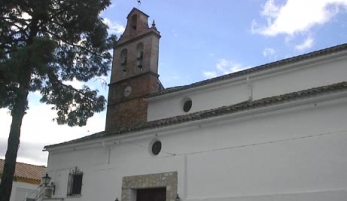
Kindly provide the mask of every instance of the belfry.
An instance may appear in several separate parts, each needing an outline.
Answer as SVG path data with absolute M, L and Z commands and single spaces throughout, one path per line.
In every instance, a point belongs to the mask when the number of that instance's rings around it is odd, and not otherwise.
M 158 67 L 159 45 L 160 34 L 157 29 L 154 22 L 150 28 L 148 25 L 148 15 L 138 9 L 133 8 L 127 17 L 127 24 L 124 33 L 120 38 L 114 50 L 113 63 L 109 88 L 108 104 L 107 111 L 106 126 L 105 130 L 108 131 L 115 129 L 137 125 L 147 121 L 147 104 L 144 100 L 145 95 L 156 92 L 163 88 L 158 79 Z

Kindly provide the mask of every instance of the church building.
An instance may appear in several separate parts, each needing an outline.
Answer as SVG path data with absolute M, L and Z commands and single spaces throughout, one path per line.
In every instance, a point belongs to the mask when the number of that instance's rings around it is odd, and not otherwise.
M 157 28 L 155 22 L 148 24 L 148 15 L 134 7 L 127 17 L 127 23 L 125 31 L 118 41 L 113 54 L 114 58 L 109 90 L 105 131 L 67 142 L 45 146 L 45 150 L 49 152 L 47 175 L 51 179 L 49 184 L 45 186 L 43 200 L 88 201 L 278 201 L 347 201 L 347 44 L 340 45 L 255 67 L 188 85 L 165 89 L 159 80 L 158 67 L 160 33 Z

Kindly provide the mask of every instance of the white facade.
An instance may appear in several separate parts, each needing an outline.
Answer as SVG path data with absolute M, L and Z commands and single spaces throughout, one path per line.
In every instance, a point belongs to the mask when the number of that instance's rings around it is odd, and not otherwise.
M 286 101 L 238 111 L 233 113 L 152 128 L 116 135 L 112 135 L 45 147 L 49 152 L 48 167 L 47 171 L 56 186 L 54 198 L 77 201 L 114 200 L 124 200 L 124 178 L 133 176 L 177 172 L 177 192 L 181 200 L 192 201 L 226 200 L 233 201 L 266 201 L 270 200 L 283 201 L 347 201 L 347 88 L 335 91 L 318 93 L 317 95 L 290 99 Z M 264 98 L 329 85 L 347 80 L 347 47 L 345 50 L 301 60 L 276 67 L 252 72 L 204 85 L 148 98 L 149 106 L 148 121 L 186 114 L 182 109 L 183 100 L 190 98 L 193 103 L 190 113 L 236 104 L 252 99 L 254 101 Z M 83 173 L 83 182 L 81 196 L 67 196 L 69 172 L 77 166 Z M 151 152 L 151 146 L 156 139 L 163 143 L 161 151 L 156 157 Z M 130 200 L 137 201 L 133 193 Z M 165 185 L 167 190 L 173 186 Z
M 150 75 L 143 71 L 123 77 L 115 71 L 121 72 L 122 63 L 115 61 L 113 67 L 113 75 L 121 79 L 112 80 L 110 112 L 107 119 L 111 126 L 105 131 L 72 141 L 44 147 L 49 153 L 47 172 L 52 179 L 51 187 L 55 187 L 53 192 L 47 191 L 45 200 L 88 201 L 211 201 L 343 201 L 347 199 L 347 45 L 345 44 L 249 69 L 235 73 L 181 87 L 168 89 L 154 94 L 148 94 L 159 89 L 156 71 Z M 152 57 L 149 51 L 144 51 L 141 57 L 135 57 L 137 39 L 147 36 L 137 23 L 140 18 L 145 25 L 144 30 L 157 32 L 155 27 L 149 28 L 146 23 L 147 15 L 135 8 L 129 14 L 126 34 L 120 40 L 126 44 L 129 52 L 136 60 L 128 63 L 127 69 L 138 69 L 134 61 L 149 61 Z M 133 95 L 123 95 L 122 90 L 133 87 Z M 158 48 L 158 43 L 145 43 L 146 48 Z M 152 86 L 151 91 L 140 86 Z M 147 103 L 143 101 L 143 95 L 147 95 L 145 99 Z
M 21 182 L 14 182 L 11 194 L 11 198 L 10 201 L 19 201 L 34 200 L 36 197 L 38 193 L 39 189 L 38 190 L 38 185 Z
M 35 199 L 38 193 L 38 185 L 22 182 L 13 181 L 12 188 L 10 199 L 10 201 L 26 201 L 26 199 Z M 1 184 L 1 179 L 0 182 Z
M 194 112 L 211 109 L 223 106 L 236 104 L 245 101 L 249 100 L 250 96 L 254 100 L 288 93 L 336 83 L 346 81 L 347 69 L 347 51 L 345 51 L 323 56 L 303 60 L 298 62 L 281 65 L 274 64 L 275 67 L 266 70 L 256 71 L 243 75 L 237 76 L 233 79 L 229 79 L 185 90 L 175 93 L 171 93 L 151 98 L 148 99 L 149 106 L 148 117 L 149 121 L 161 119 L 186 114 L 182 109 L 182 105 L 188 96 L 194 103 L 190 112 Z

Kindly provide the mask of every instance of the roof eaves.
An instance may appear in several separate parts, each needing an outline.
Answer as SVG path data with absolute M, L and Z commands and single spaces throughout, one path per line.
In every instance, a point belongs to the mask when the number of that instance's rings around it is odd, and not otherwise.
M 150 94 L 145 98 L 150 98 L 172 93 L 189 89 L 206 85 L 226 80 L 245 75 L 255 72 L 257 72 L 282 66 L 288 64 L 290 64 L 304 60 L 309 59 L 342 51 L 347 50 L 347 44 L 343 44 L 339 45 L 324 49 L 293 57 L 277 61 L 247 69 L 233 73 L 228 74 L 213 78 L 197 82 L 187 85 L 174 87 L 158 92 Z
M 312 97 L 328 93 L 336 92 L 341 91 L 347 91 L 347 82 L 341 82 L 335 84 L 303 90 L 296 92 L 289 93 L 281 95 L 274 96 L 252 101 L 246 101 L 236 104 L 228 106 L 223 106 L 218 108 L 196 112 L 194 113 L 178 116 L 147 122 L 137 126 L 129 128 L 121 128 L 117 130 L 110 132 L 102 132 L 91 135 L 71 141 L 53 145 L 46 146 L 45 148 L 49 148 L 64 145 L 82 142 L 103 137 L 107 137 L 115 135 L 120 135 L 128 133 L 136 132 L 153 129 L 176 125 L 179 124 L 184 123 L 225 115 L 262 107 L 266 107 L 272 105 L 279 104 L 300 99 Z
M 81 138 L 76 139 L 69 141 L 62 142 L 57 144 L 55 144 L 44 146 L 44 151 L 48 150 L 47 149 L 62 145 L 68 144 L 72 144 L 76 142 L 76 143 L 79 142 L 85 141 L 98 138 L 105 136 L 106 136 L 107 132 L 105 131 L 100 131 L 102 132 L 95 133 L 91 135 L 85 136 Z

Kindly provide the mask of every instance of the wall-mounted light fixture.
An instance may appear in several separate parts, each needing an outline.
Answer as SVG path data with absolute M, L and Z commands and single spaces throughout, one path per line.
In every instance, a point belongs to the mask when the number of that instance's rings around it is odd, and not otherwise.
M 175 201 L 181 201 L 181 199 L 177 193 L 176 196 Z
M 46 175 L 42 177 L 42 181 L 45 186 L 47 186 L 49 183 L 51 179 L 51 176 L 50 178 L 46 172 Z
M 54 195 L 55 193 L 55 186 L 53 182 L 51 182 L 50 186 L 49 184 L 51 180 L 51 176 L 50 178 L 49 176 L 46 172 L 46 175 L 42 177 L 42 183 L 43 183 L 45 187 L 50 188 L 52 188 L 53 192 Z
M 115 201 L 119 201 L 117 196 Z

